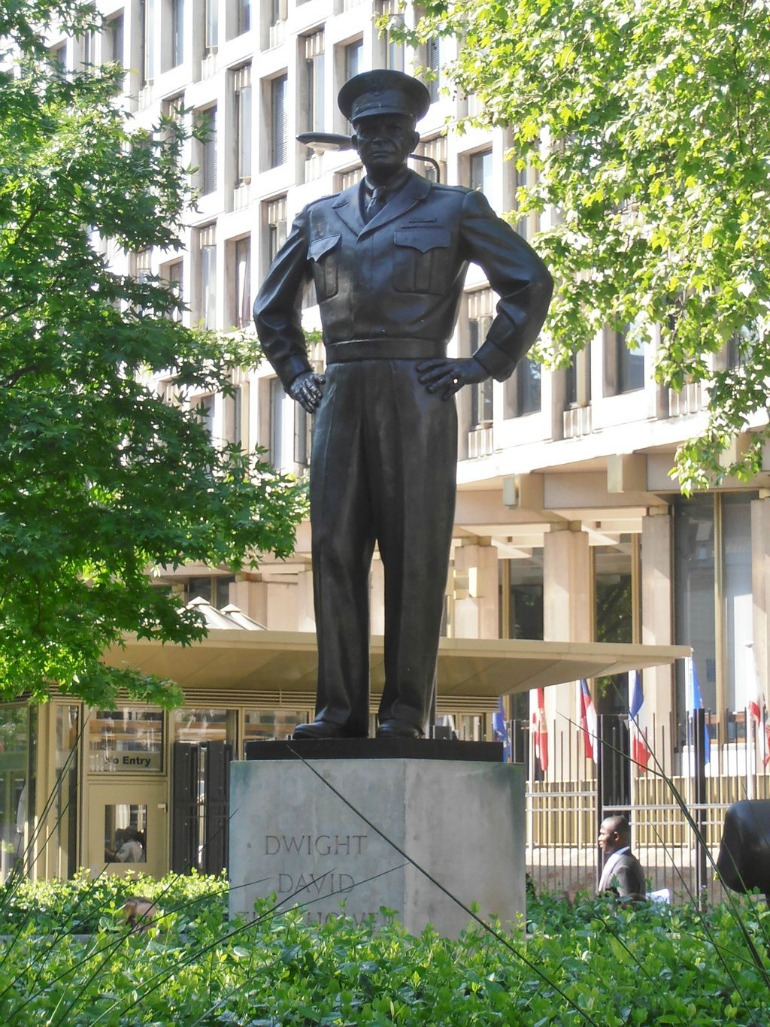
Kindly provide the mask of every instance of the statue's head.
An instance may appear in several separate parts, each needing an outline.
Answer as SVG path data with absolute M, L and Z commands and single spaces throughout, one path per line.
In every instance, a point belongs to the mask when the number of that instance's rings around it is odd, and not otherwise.
M 415 125 L 427 112 L 431 101 L 427 88 L 417 79 L 395 70 L 379 69 L 359 74 L 344 84 L 338 95 L 338 104 L 341 111 L 353 126 L 353 143 L 368 173 L 386 178 L 398 170 L 418 145 L 420 138 Z

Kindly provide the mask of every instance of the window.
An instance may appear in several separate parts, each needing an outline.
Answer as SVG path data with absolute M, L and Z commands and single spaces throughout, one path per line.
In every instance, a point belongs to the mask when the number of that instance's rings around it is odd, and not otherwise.
M 272 377 L 269 382 L 270 437 L 269 446 L 269 458 L 271 463 L 277 470 L 284 466 L 285 449 L 284 444 L 284 425 L 288 402 L 292 402 L 287 395 L 280 380 Z
M 47 842 L 58 849 L 58 876 L 72 878 L 77 868 L 78 811 L 77 794 L 79 770 L 80 730 L 80 707 L 76 705 L 58 705 L 54 707 L 56 719 L 55 767 L 57 772 L 54 809 L 55 827 Z
M 82 65 L 87 68 L 94 66 L 96 62 L 95 45 L 95 35 L 93 31 L 88 31 L 81 37 L 82 55 Z
M 183 301 L 183 261 L 179 260 L 174 262 L 168 266 L 166 273 L 166 278 L 170 284 L 173 295 L 182 303 Z M 171 311 L 171 316 L 174 321 L 182 321 L 182 310 L 177 307 Z
M 248 708 L 245 712 L 244 735 L 244 742 L 291 738 L 293 732 L 297 725 L 311 718 L 306 711 L 294 711 L 284 710 L 264 711 Z
M 280 166 L 287 161 L 287 111 L 286 106 L 287 76 L 283 75 L 269 81 L 270 97 L 270 143 L 269 164 L 271 168 Z
M 541 408 L 541 367 L 534 359 L 524 355 L 513 374 L 504 384 L 504 417 L 516 417 L 538 412 Z
M 224 425 L 223 436 L 226 443 L 241 446 L 243 439 L 242 425 L 243 417 L 243 389 L 240 385 L 234 388 L 232 395 L 223 395 L 223 411 Z
M 234 70 L 233 76 L 235 126 L 236 172 L 236 184 L 240 185 L 250 181 L 252 172 L 251 157 L 252 153 L 252 102 L 251 79 L 251 63 Z
M 217 107 L 211 107 L 199 113 L 197 133 L 200 144 L 200 165 L 199 174 L 201 195 L 207 195 L 216 191 L 217 181 Z
M 634 600 L 635 581 L 634 567 L 638 565 L 638 553 L 639 537 L 623 534 L 616 545 L 594 546 L 591 550 L 593 564 L 595 641 L 602 643 L 630 643 L 634 641 L 636 633 L 634 621 L 636 604 Z M 602 714 L 628 714 L 628 674 L 600 677 L 597 700 L 598 712 Z
M 325 62 L 324 55 L 324 33 L 321 31 L 305 37 L 301 41 L 304 46 L 304 72 L 305 102 L 304 121 L 305 129 L 309 131 L 324 131 L 324 102 L 325 98 L 324 83 Z
M 419 161 L 414 165 L 423 176 L 433 182 L 447 182 L 446 137 L 442 136 L 427 140 L 423 140 L 416 153 L 428 158 L 427 162 Z
M 469 165 L 469 187 L 474 190 L 478 190 L 489 196 L 492 190 L 492 174 L 493 170 L 492 149 L 470 154 Z
M 286 197 L 282 196 L 267 202 L 265 206 L 267 249 L 267 260 L 268 266 L 272 263 L 281 247 L 286 240 L 287 232 Z
M 200 319 L 204 328 L 212 330 L 216 328 L 217 322 L 216 295 L 216 259 L 215 226 L 211 225 L 199 231 L 200 261 Z
M 141 65 L 143 86 L 152 84 L 154 78 L 155 62 L 155 8 L 156 0 L 140 0 L 142 16 L 142 60 Z
M 271 26 L 277 25 L 287 19 L 287 0 L 270 0 L 270 8 Z
M 163 712 L 158 710 L 123 708 L 94 712 L 88 720 L 88 736 L 89 770 L 93 772 L 122 772 L 133 773 L 162 771 L 163 739 Z
M 472 356 L 483 344 L 492 321 L 492 294 L 490 289 L 474 291 L 468 295 L 468 315 L 470 352 Z M 491 425 L 493 418 L 493 380 L 489 378 L 484 381 L 470 386 L 471 412 L 470 426 L 472 430 Z
M 195 399 L 191 404 L 191 408 L 197 415 L 205 429 L 210 440 L 214 443 L 215 435 L 215 399 L 214 395 L 207 395 Z
M 639 349 L 633 349 L 629 347 L 626 332 L 617 331 L 613 332 L 616 366 L 616 394 L 622 394 L 643 389 L 645 384 L 644 369 L 644 353 Z
M 389 27 L 388 27 L 382 34 L 384 47 L 384 64 L 386 68 L 403 72 L 405 68 L 405 51 L 404 44 L 394 39 Z M 377 11 L 378 16 L 388 16 L 388 26 L 399 26 L 404 24 L 404 16 L 400 9 L 398 0 L 382 0 Z
M 732 334 L 726 344 L 723 358 L 724 368 L 733 369 L 746 366 L 750 360 L 752 352 L 758 341 L 759 337 L 756 322 L 749 326 L 745 326 Z
M 231 575 L 207 575 L 205 576 L 192 576 L 184 580 L 184 600 L 186 604 L 197 598 L 203 599 L 216 609 L 221 609 L 230 603 L 230 585 L 235 582 L 235 577 Z
M 426 83 L 430 96 L 431 102 L 436 102 L 439 98 L 441 86 L 441 42 L 439 37 L 435 37 L 428 40 L 425 45 L 425 64 L 426 68 L 430 73 L 426 78 Z
M 522 559 L 500 559 L 500 638 L 542 640 L 544 636 L 544 561 L 542 548 L 532 549 L 530 555 L 526 556 L 527 549 L 522 548 Z
M 252 22 L 251 0 L 239 0 L 238 5 L 238 11 L 237 30 L 239 35 L 250 31 Z
M 145 863 L 147 843 L 147 806 L 136 804 L 121 804 L 105 805 L 105 815 L 104 834 L 105 844 L 104 859 L 105 863 Z
M 299 403 L 295 403 L 294 448 L 294 463 L 304 467 L 309 466 L 311 453 L 312 425 L 313 421 L 312 417 Z
M 171 66 L 176 67 L 182 64 L 184 60 L 185 0 L 172 0 L 171 7 Z
M 66 71 L 67 65 L 67 50 L 65 43 L 50 50 L 50 63 L 60 71 Z
M 107 24 L 107 38 L 110 60 L 121 65 L 124 63 L 124 19 L 122 15 L 118 15 L 110 20 Z
M 744 492 L 732 494 L 715 493 L 674 499 L 675 643 L 691 645 L 704 706 L 715 713 L 742 711 L 753 698 L 753 668 L 750 664 L 753 637 L 751 561 L 751 502 L 757 494 Z M 684 669 L 677 667 L 678 711 L 681 719 L 685 712 Z
M 519 189 L 527 189 L 529 172 L 526 165 L 518 168 L 515 161 L 512 160 L 507 162 L 512 179 L 511 184 L 513 205 L 514 210 L 518 210 L 520 205 L 519 194 Z M 518 234 L 527 240 L 530 236 L 530 230 L 529 215 L 523 214 L 518 219 L 514 227 Z
M 591 401 L 591 350 L 589 345 L 577 353 L 573 354 L 572 360 L 565 373 L 565 407 L 585 406 Z
M 183 96 L 179 95 L 167 99 L 162 103 L 163 115 L 169 122 L 166 128 L 166 136 L 169 141 L 173 139 L 175 147 L 174 158 L 177 167 L 181 167 L 182 159 L 182 150 L 186 131 L 184 127 L 185 113 Z
M 216 52 L 218 45 L 218 0 L 205 0 L 205 46 L 207 52 Z
M 37 817 L 35 796 L 36 790 L 36 760 L 37 714 L 34 706 L 3 704 L 0 708 L 0 740 L 2 744 L 0 803 L 0 843 L 8 864 L 8 870 L 15 869 L 21 873 L 28 869 L 25 865 L 32 837 L 31 833 L 35 825 L 39 828 Z
M 225 709 L 210 708 L 198 709 L 186 708 L 174 710 L 171 715 L 171 724 L 172 736 L 175 742 L 192 743 L 203 743 L 211 741 L 228 741 L 228 723 L 235 718 L 235 711 L 229 712 Z
M 232 320 L 235 327 L 242 329 L 248 327 L 251 322 L 251 275 L 250 260 L 251 242 L 249 236 L 234 241 L 233 253 L 234 265 L 233 270 L 235 287 L 234 292 L 235 307 Z
M 359 39 L 347 44 L 344 48 L 344 80 L 346 81 L 358 74 L 362 69 L 363 43 L 363 39 Z
M 151 261 L 152 252 L 149 248 L 136 252 L 135 259 L 135 276 L 138 281 L 143 284 L 147 283 L 150 279 L 152 274 Z

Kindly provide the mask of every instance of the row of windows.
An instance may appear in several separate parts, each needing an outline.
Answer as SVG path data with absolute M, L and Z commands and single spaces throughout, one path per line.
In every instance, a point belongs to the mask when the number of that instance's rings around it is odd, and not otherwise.
M 129 68 L 138 63 L 141 70 L 139 85 L 143 88 L 153 83 L 157 73 L 179 67 L 185 60 L 187 4 L 184 0 L 173 0 L 163 5 L 160 0 L 143 0 L 138 6 L 142 30 L 137 33 L 140 46 L 127 44 L 125 25 L 130 9 L 107 20 L 98 45 L 94 33 L 88 33 L 79 40 L 71 57 L 73 65 L 115 61 Z M 325 34 L 323 28 L 298 38 L 298 131 L 327 131 L 326 53 Z M 287 161 L 287 99 L 288 71 L 267 77 L 261 83 L 265 110 L 269 118 L 269 144 L 261 160 L 262 170 L 280 166 Z M 235 121 L 238 182 L 248 178 L 251 174 L 252 124 L 251 70 L 249 66 L 234 69 Z M 335 79 L 337 87 L 363 69 L 363 39 L 359 37 L 335 48 Z M 202 142 L 201 165 L 202 192 L 212 192 L 209 152 L 216 149 L 216 111 L 199 112 L 199 131 L 209 142 Z M 206 0 L 205 8 L 192 13 L 205 22 L 204 55 L 216 53 L 219 36 L 219 4 Z M 425 73 L 433 99 L 438 98 L 440 77 L 439 44 L 437 40 L 425 46 Z M 404 46 L 389 42 L 385 33 L 385 66 L 404 68 Z M 248 0 L 239 0 L 237 19 L 238 33 L 249 31 L 251 24 L 251 6 Z M 67 62 L 67 43 L 53 48 L 52 56 L 64 66 Z M 171 100 L 172 108 L 180 100 Z

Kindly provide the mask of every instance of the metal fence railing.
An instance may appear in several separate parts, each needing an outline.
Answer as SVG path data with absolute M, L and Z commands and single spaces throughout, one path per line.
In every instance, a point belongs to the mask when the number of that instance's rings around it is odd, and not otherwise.
M 643 746 L 634 745 L 635 727 L 623 716 L 599 716 L 596 736 L 587 751 L 581 731 L 549 731 L 550 748 L 544 765 L 542 749 L 529 744 L 528 724 L 512 723 L 513 759 L 528 766 L 526 793 L 527 870 L 535 888 L 573 895 L 580 891 L 594 892 L 601 867 L 597 838 L 599 824 L 606 815 L 627 814 L 632 826 L 632 849 L 644 866 L 651 890 L 667 889 L 672 902 L 679 903 L 699 898 L 717 902 L 724 894 L 714 871 L 725 812 L 731 803 L 746 798 L 770 798 L 770 752 L 766 751 L 764 725 L 754 723 L 747 710 L 745 717 L 728 714 L 720 718 L 699 709 L 682 721 L 656 721 L 647 726 Z

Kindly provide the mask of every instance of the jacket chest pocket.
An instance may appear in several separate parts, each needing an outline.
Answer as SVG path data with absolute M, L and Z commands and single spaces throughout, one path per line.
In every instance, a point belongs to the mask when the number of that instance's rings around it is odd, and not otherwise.
M 396 291 L 417 293 L 440 294 L 446 291 L 449 275 L 448 262 L 450 242 L 450 231 L 440 226 L 424 227 L 397 229 L 394 236 L 394 261 L 393 286 Z
M 338 253 L 341 236 L 338 234 L 314 240 L 309 244 L 308 257 L 311 262 L 312 272 L 318 300 L 322 301 L 331 298 L 338 293 L 339 261 Z

